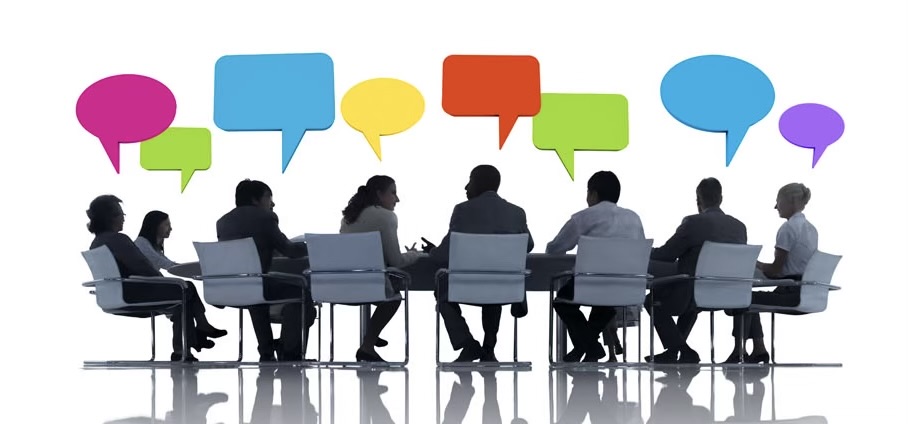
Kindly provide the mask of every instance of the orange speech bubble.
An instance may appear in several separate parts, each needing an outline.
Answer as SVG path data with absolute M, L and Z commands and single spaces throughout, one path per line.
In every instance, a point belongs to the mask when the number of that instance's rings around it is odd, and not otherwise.
M 499 120 L 499 148 L 501 149 L 519 117 L 532 117 L 539 113 L 541 105 L 540 68 L 538 60 L 532 56 L 466 55 L 454 55 L 446 57 L 443 64 L 442 101 L 442 109 L 451 116 L 497 116 Z

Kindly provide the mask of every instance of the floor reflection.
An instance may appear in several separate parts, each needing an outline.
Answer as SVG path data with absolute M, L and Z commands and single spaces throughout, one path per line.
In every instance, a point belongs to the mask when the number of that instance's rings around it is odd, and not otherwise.
M 827 423 L 823 416 L 777 417 L 775 402 L 774 373 L 768 368 L 719 369 L 673 368 L 654 370 L 609 369 L 566 370 L 548 371 L 548 417 L 544 412 L 547 406 L 539 401 L 546 393 L 538 387 L 527 388 L 524 402 L 530 402 L 530 419 L 519 417 L 519 372 L 500 370 L 435 372 L 435 419 L 438 424 L 462 424 L 481 420 L 483 424 L 520 424 L 549 422 L 558 424 L 605 423 L 637 424 L 650 423 L 790 423 L 814 424 Z M 167 423 L 172 424 L 208 424 L 211 407 L 221 403 L 213 423 L 259 424 L 357 422 L 364 424 L 409 424 L 410 382 L 408 370 L 384 371 L 318 370 L 283 367 L 215 370 L 210 376 L 220 391 L 199 394 L 199 369 L 152 370 L 151 415 L 109 420 L 107 424 Z M 719 379 L 729 380 L 734 387 L 731 405 L 719 405 L 724 415 L 717 418 L 716 387 Z M 156 405 L 158 380 L 168 373 L 172 384 L 172 405 Z M 425 386 L 418 396 L 419 409 L 425 412 L 428 391 Z M 403 385 L 396 376 L 391 389 L 381 380 L 388 374 L 403 375 Z M 473 403 L 481 404 L 481 416 L 467 415 Z M 707 383 L 710 390 L 709 401 L 704 400 Z M 483 394 L 480 399 L 473 399 L 480 388 Z M 422 412 L 417 422 L 427 422 Z M 166 411 L 162 416 L 156 416 L 155 411 Z M 690 389 L 695 379 L 697 390 Z M 726 391 L 722 400 L 729 402 Z

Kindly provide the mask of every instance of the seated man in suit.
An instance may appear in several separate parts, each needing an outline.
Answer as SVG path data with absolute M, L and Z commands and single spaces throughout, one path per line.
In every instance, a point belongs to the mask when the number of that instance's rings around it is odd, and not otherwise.
M 235 199 L 236 208 L 226 214 L 217 221 L 217 235 L 219 242 L 252 237 L 257 247 L 263 273 L 270 272 L 274 251 L 291 258 L 307 256 L 308 252 L 305 243 L 292 243 L 279 228 L 276 215 L 273 211 L 274 205 L 271 189 L 264 182 L 247 180 L 240 182 L 236 188 Z M 278 354 L 278 359 L 282 361 L 301 361 L 305 341 L 301 336 L 302 314 L 301 305 L 292 303 L 284 306 L 282 311 L 281 350 Z M 258 343 L 258 351 L 262 362 L 274 361 L 275 348 L 269 313 L 269 305 L 259 305 L 248 308 Z M 301 289 L 294 284 L 274 279 L 264 279 L 264 298 L 270 300 L 297 298 L 301 297 Z M 315 318 L 315 311 L 310 293 L 306 291 L 304 301 L 307 327 L 313 325 Z
M 685 217 L 673 236 L 661 247 L 653 249 L 651 256 L 650 274 L 658 277 L 676 274 L 695 275 L 697 263 L 702 246 L 707 241 L 722 243 L 747 244 L 746 226 L 742 222 L 731 216 L 724 213 L 720 208 L 722 200 L 722 186 L 716 178 L 706 178 L 700 182 L 696 190 L 698 214 Z M 698 311 L 693 298 L 694 280 L 683 280 L 656 287 L 646 296 L 645 307 L 652 317 L 655 328 L 666 351 L 645 360 L 659 363 L 700 363 L 699 354 L 687 345 L 686 340 L 697 318 Z M 679 316 L 677 324 L 673 321 L 672 316 Z
M 465 188 L 468 200 L 455 206 L 450 221 L 449 232 L 436 249 L 429 246 L 430 257 L 438 263 L 447 264 L 449 256 L 449 241 L 451 232 L 479 234 L 530 234 L 524 209 L 503 200 L 497 193 L 500 183 L 500 172 L 492 165 L 480 165 L 472 170 L 469 181 Z M 470 362 L 480 359 L 484 362 L 498 362 L 494 354 L 502 309 L 500 305 L 482 306 L 482 323 L 485 334 L 482 345 L 472 336 L 458 304 L 447 302 L 447 280 L 440 282 L 435 294 L 439 302 L 439 311 L 443 319 L 453 348 L 462 351 L 456 362 Z M 512 305 L 512 315 L 520 317 L 526 314 L 526 304 L 526 303 Z M 531 251 L 534 245 L 530 235 L 527 250 Z
M 642 223 L 638 215 L 633 211 L 617 206 L 617 202 L 620 196 L 620 182 L 616 175 L 609 171 L 600 171 L 592 175 L 588 182 L 587 203 L 589 207 L 574 214 L 557 235 L 546 247 L 546 254 L 564 254 L 578 245 L 581 236 L 613 238 L 645 239 Z M 574 345 L 574 349 L 563 358 L 567 362 L 579 362 L 582 357 L 585 362 L 596 362 L 605 356 L 605 352 L 598 340 L 598 333 L 617 315 L 614 307 L 592 306 L 588 322 L 580 310 L 579 305 L 564 303 L 556 303 L 554 309 L 564 322 Z M 573 278 L 558 291 L 558 298 L 573 299 L 574 291 Z

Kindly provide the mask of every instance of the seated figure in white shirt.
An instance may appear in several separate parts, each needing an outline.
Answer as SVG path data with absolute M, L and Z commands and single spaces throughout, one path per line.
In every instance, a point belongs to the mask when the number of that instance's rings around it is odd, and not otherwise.
M 775 208 L 781 218 L 786 220 L 779 229 L 776 236 L 774 259 L 772 263 L 757 262 L 757 270 L 770 279 L 789 279 L 800 281 L 810 259 L 818 251 L 818 231 L 806 218 L 803 211 L 811 196 L 810 189 L 800 183 L 792 183 L 784 186 L 778 191 Z M 744 355 L 744 363 L 768 363 L 770 358 L 763 341 L 763 333 L 759 314 L 755 313 L 744 314 L 743 325 L 743 340 L 753 339 L 753 352 Z M 800 287 L 780 286 L 771 292 L 763 291 L 755 291 L 752 296 L 752 304 L 795 307 L 800 303 Z M 741 322 L 738 315 L 741 311 L 728 311 L 728 315 L 734 315 L 732 336 L 736 339 L 742 329 Z M 736 341 L 734 349 L 725 363 L 737 363 L 740 357 Z
M 167 213 L 154 210 L 147 213 L 144 219 L 138 236 L 135 241 L 136 245 L 142 253 L 156 269 L 168 269 L 179 264 L 171 260 L 164 255 L 164 239 L 168 238 L 172 230 L 171 222 Z
M 546 254 L 563 254 L 576 247 L 581 236 L 609 238 L 645 239 L 641 220 L 637 213 L 617 205 L 620 194 L 620 183 L 616 175 L 609 171 L 598 171 L 588 181 L 587 203 L 590 207 L 573 214 L 557 235 L 546 247 Z M 567 362 L 579 362 L 582 357 L 584 362 L 597 362 L 605 356 L 605 351 L 598 341 L 598 335 L 616 315 L 615 307 L 592 307 L 588 322 L 577 305 L 561 303 L 556 303 L 554 308 L 566 326 L 574 347 L 563 359 Z M 558 291 L 558 297 L 568 299 L 573 299 L 573 279 Z

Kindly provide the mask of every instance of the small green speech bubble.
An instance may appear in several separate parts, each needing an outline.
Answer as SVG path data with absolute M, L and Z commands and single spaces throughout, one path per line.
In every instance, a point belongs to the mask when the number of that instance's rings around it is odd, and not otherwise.
M 535 147 L 541 150 L 555 150 L 573 181 L 574 178 L 574 151 L 621 151 L 629 145 L 628 100 L 624 95 L 616 94 L 543 93 L 540 112 L 533 118 L 532 136 Z
M 206 128 L 191 128 L 171 127 L 159 135 L 140 144 L 140 164 L 145 170 L 156 171 L 166 170 L 171 171 L 181 171 L 181 193 L 184 191 L 195 171 L 200 170 L 209 170 L 211 163 L 211 132 Z

